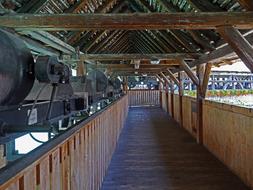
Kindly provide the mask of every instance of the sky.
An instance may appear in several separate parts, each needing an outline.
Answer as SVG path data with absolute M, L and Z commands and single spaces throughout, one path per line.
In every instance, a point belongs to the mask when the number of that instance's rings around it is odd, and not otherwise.
M 244 63 L 240 61 L 237 62 L 231 65 L 226 65 L 218 67 L 214 67 L 213 66 L 212 71 L 237 71 L 250 72 L 250 70 L 246 67 Z
M 29 134 L 28 134 L 26 135 L 25 135 L 16 139 L 15 142 L 15 147 L 19 154 L 25 154 L 36 148 L 42 144 L 35 141 L 31 138 Z M 31 133 L 35 136 L 34 137 L 41 141 L 47 141 L 48 139 L 48 133 Z

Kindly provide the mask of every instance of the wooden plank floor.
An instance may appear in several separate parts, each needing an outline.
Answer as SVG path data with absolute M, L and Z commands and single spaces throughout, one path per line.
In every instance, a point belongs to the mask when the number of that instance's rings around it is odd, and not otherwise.
M 178 126 L 168 115 L 159 108 L 147 108 L 131 108 L 127 120 L 125 127 L 122 132 L 120 137 L 118 146 L 114 154 L 106 176 L 102 186 L 102 190 L 244 190 L 248 189 L 237 177 L 203 147 L 197 144 L 189 134 Z

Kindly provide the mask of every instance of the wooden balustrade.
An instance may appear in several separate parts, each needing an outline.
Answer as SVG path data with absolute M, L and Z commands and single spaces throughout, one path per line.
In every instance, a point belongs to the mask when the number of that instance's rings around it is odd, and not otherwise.
M 121 130 L 128 112 L 128 97 L 124 96 L 119 100 L 100 112 L 92 116 L 88 119 L 78 124 L 58 137 L 41 146 L 30 153 L 16 163 L 10 166 L 5 168 L 0 171 L 0 190 L 71 190 L 98 190 L 101 185 L 107 168 L 110 162 L 113 153 Z
M 158 90 L 150 90 L 141 89 L 137 90 L 130 90 L 128 91 L 129 103 L 130 106 L 143 106 L 147 105 L 159 106 L 160 104 L 160 97 L 159 99 L 160 93 L 159 95 L 160 91 Z
M 237 106 L 205 100 L 203 103 L 203 145 L 233 171 L 247 184 L 253 189 L 253 164 L 252 160 L 253 150 L 253 143 L 252 139 L 253 133 L 253 110 L 249 108 L 245 108 Z M 198 133 L 197 124 L 197 116 L 196 99 L 188 96 L 183 96 L 183 102 L 182 106 L 183 112 L 183 127 L 196 138 Z M 178 121 L 179 110 L 179 104 L 177 104 L 178 95 L 174 95 L 174 119 Z

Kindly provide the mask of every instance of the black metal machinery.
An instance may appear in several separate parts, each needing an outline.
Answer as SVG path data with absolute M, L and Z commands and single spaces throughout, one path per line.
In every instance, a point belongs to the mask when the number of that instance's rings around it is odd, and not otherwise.
M 121 87 L 121 82 L 117 79 L 109 80 L 102 71 L 96 70 L 89 72 L 86 76 L 80 77 L 72 77 L 70 68 L 66 65 L 58 61 L 56 57 L 45 56 L 41 56 L 34 58 L 21 39 L 10 33 L 0 29 L 0 135 L 10 132 L 21 132 L 52 131 L 53 127 L 59 128 L 59 121 L 61 121 L 61 127 L 67 127 L 69 123 L 70 118 L 74 116 L 79 116 L 95 107 L 94 105 L 103 107 L 110 102 L 112 97 L 120 96 L 122 92 Z M 105 105 L 100 105 L 102 101 Z
M 131 89 L 136 87 L 137 85 L 144 86 L 149 89 L 158 89 L 159 87 L 158 81 L 155 79 L 157 78 L 145 76 L 140 77 L 134 76 L 130 76 L 132 77 L 128 77 L 128 87 Z

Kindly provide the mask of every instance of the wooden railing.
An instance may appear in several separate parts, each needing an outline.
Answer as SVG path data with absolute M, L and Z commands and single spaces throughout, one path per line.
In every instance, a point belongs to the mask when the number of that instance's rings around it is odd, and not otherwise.
M 0 190 L 70 190 L 98 190 L 100 187 L 107 168 L 110 162 L 113 153 L 122 127 L 128 112 L 128 97 L 125 96 L 104 110 L 92 116 L 87 120 L 70 129 L 58 137 L 46 143 L 23 158 L 11 166 L 1 170 L 0 173 Z
M 203 104 L 203 142 L 204 146 L 232 170 L 247 184 L 253 189 L 253 164 L 252 160 L 253 150 L 253 109 L 231 105 L 205 100 Z M 198 131 L 196 122 L 197 120 L 196 99 L 191 97 L 183 96 L 183 102 L 182 106 L 183 114 L 183 127 L 196 138 Z M 174 117 L 178 122 L 179 108 L 179 104 L 177 104 L 178 95 L 174 95 Z
M 205 100 L 203 107 L 203 117 L 204 121 L 203 132 L 204 139 L 203 143 L 207 148 L 232 170 L 247 184 L 253 189 L 253 163 L 252 159 L 253 153 L 253 109 L 246 108 L 225 104 Z
M 152 105 L 156 106 L 160 105 L 160 94 L 159 90 L 147 90 L 142 89 L 138 90 L 132 90 L 128 91 L 129 103 L 130 106 L 139 106 Z

